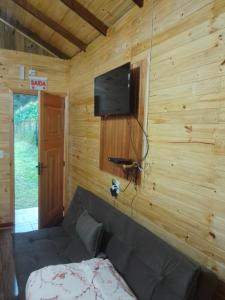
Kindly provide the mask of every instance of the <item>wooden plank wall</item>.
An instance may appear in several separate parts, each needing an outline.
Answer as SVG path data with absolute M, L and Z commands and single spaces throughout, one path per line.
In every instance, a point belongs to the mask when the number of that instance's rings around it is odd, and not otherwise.
M 24 90 L 28 89 L 28 71 L 31 66 L 37 71 L 37 75 L 42 76 L 48 76 L 48 91 L 54 93 L 67 93 L 67 80 L 69 65 L 68 63 L 62 60 L 45 56 L 33 55 L 25 53 L 5 50 L 0 50 L 0 150 L 4 150 L 5 154 L 5 158 L 0 160 L 0 226 L 4 223 L 9 223 L 13 221 L 13 206 L 10 188 L 11 186 L 12 175 L 11 168 L 11 139 L 10 130 L 12 114 L 11 113 L 12 100 L 9 89 L 20 89 Z M 18 79 L 19 73 L 19 65 L 21 64 L 25 65 L 26 80 L 22 81 Z
M 5 89 L 1 89 L 0 94 L 0 134 L 0 149 L 5 152 L 5 158 L 0 160 L 0 223 L 10 223 L 12 216 L 12 205 L 10 197 L 11 197 L 10 176 L 11 171 L 10 160 L 11 141 L 10 136 L 11 124 L 10 119 L 11 105 L 10 96 L 9 92 Z
M 225 0 L 203 0 L 199 1 L 185 0 L 154 0 L 154 8 L 152 13 L 152 0 L 146 0 L 144 9 L 135 7 L 112 28 L 106 38 L 100 37 L 90 45 L 86 53 L 80 54 L 73 59 L 70 76 L 70 118 L 68 194 L 70 198 L 78 184 L 91 190 L 138 221 L 176 247 L 218 274 L 220 278 L 225 279 L 225 141 Z M 112 176 L 99 170 L 100 119 L 93 116 L 93 91 L 94 77 L 129 61 L 137 62 L 145 58 L 150 59 L 150 51 L 151 55 L 149 88 L 146 92 L 146 100 L 148 107 L 148 131 L 150 143 L 150 151 L 144 168 L 142 184 L 136 192 L 132 185 L 116 200 L 112 199 L 109 192 Z M 120 179 L 124 187 L 127 182 Z M 152 30 L 154 34 L 151 40 Z
M 5 49 L 12 50 L 21 51 L 29 53 L 34 53 L 36 54 L 49 56 L 53 56 L 53 55 L 29 39 L 27 38 L 11 27 L 0 21 L 0 48 Z

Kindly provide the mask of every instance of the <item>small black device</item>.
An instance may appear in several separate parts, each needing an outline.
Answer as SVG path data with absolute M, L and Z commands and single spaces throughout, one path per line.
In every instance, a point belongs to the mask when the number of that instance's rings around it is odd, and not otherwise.
M 108 160 L 113 163 L 115 164 L 124 165 L 132 165 L 133 163 L 133 161 L 129 159 L 119 158 L 112 157 L 108 157 Z
M 134 106 L 133 102 L 133 87 L 131 75 L 131 67 L 130 62 L 117 68 L 95 78 L 94 83 L 94 115 L 97 116 L 123 115 L 129 115 L 133 113 Z

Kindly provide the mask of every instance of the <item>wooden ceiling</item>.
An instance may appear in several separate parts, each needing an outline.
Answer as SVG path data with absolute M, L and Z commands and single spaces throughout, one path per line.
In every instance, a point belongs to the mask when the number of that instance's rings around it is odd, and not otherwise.
M 55 0 L 0 0 L 0 20 L 13 27 L 58 57 L 66 59 L 71 58 L 81 51 L 85 51 L 89 44 L 93 41 L 100 35 L 107 35 L 108 29 L 114 24 L 135 5 L 142 7 L 144 0 Z

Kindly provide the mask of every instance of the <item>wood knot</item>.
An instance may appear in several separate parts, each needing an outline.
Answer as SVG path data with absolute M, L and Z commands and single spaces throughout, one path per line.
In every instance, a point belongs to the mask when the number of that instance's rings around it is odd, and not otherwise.
M 210 34 L 215 32 L 217 30 L 213 27 L 211 27 L 210 26 L 209 31 Z
M 210 230 L 209 235 L 210 237 L 214 239 L 216 238 L 216 235 L 212 232 Z
M 190 132 L 188 133 L 192 132 L 192 126 L 186 126 L 184 127 L 186 130 L 186 132 Z
M 156 189 L 156 184 L 157 183 L 153 182 L 153 188 L 154 192 Z
M 225 65 L 225 58 L 221 64 L 221 66 Z
M 218 272 L 218 271 L 217 267 L 213 266 L 211 269 L 213 270 L 211 271 L 217 272 Z

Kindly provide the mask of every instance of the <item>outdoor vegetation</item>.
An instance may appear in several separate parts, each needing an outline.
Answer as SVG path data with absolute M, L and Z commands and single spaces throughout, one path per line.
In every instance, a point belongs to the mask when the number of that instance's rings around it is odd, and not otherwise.
M 38 137 L 37 126 L 38 112 L 37 97 L 35 96 L 16 94 L 14 97 L 14 142 L 15 164 L 15 187 L 16 205 L 16 209 L 20 209 L 33 207 L 37 207 L 38 185 L 38 178 L 36 166 L 38 162 Z

